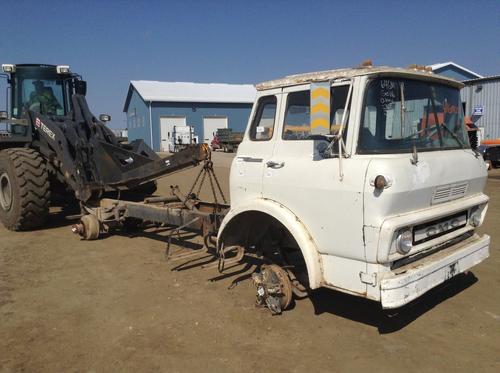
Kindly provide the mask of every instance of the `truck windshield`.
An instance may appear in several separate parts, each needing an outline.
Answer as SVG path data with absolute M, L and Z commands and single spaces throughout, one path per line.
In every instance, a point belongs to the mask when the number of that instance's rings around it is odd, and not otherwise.
M 358 153 L 399 153 L 412 152 L 414 148 L 420 151 L 466 148 L 470 147 L 465 128 L 459 89 L 441 84 L 430 82 L 406 79 L 384 78 L 376 78 L 369 83 L 365 96 L 363 110 L 363 116 L 358 145 Z

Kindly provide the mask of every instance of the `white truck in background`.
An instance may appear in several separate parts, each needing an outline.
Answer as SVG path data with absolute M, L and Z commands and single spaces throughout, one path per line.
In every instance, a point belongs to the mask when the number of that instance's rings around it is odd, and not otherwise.
M 195 136 L 194 131 L 194 127 L 190 126 L 177 126 L 177 125 L 173 127 L 173 131 L 168 133 L 169 145 L 169 152 L 174 153 L 178 152 L 186 148 L 190 145 L 198 143 L 198 136 Z

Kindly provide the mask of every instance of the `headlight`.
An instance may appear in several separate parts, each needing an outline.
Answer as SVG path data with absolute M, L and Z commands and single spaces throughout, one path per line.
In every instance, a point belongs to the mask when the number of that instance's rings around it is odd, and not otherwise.
M 480 226 L 482 218 L 482 209 L 478 207 L 477 207 L 472 210 L 469 220 L 470 224 L 474 227 L 476 227 Z
M 396 250 L 401 254 L 405 255 L 409 253 L 412 247 L 413 237 L 413 235 L 411 229 L 407 229 L 403 231 L 397 236 L 396 243 Z
M 111 121 L 111 116 L 107 114 L 102 114 L 99 116 L 99 120 L 103 122 L 107 122 Z

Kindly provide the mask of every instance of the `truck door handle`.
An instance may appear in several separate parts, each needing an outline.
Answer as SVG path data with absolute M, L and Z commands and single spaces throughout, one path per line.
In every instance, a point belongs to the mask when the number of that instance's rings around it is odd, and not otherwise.
M 286 162 L 281 162 L 269 161 L 265 163 L 268 168 L 278 169 L 284 167 L 285 163 Z
M 263 161 L 262 158 L 256 158 L 244 156 L 239 156 L 236 158 L 244 162 L 253 163 L 261 163 Z

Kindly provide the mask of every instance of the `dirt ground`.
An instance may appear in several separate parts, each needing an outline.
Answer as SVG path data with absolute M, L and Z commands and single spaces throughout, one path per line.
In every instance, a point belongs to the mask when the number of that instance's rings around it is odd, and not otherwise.
M 218 276 L 217 270 L 196 268 L 180 272 L 172 271 L 173 265 L 164 261 L 165 243 L 149 231 L 140 235 L 114 235 L 95 242 L 81 241 L 70 232 L 71 223 L 54 211 L 49 227 L 36 232 L 12 233 L 0 226 L 0 372 L 200 372 L 271 371 L 275 372 L 358 371 L 382 371 L 386 372 L 429 371 L 500 372 L 500 172 L 494 169 L 488 182 L 487 193 L 491 199 L 487 219 L 480 231 L 492 235 L 491 257 L 473 269 L 473 273 L 452 279 L 448 284 L 428 293 L 416 304 L 389 319 L 376 303 L 328 290 L 315 291 L 311 298 L 296 302 L 295 308 L 278 317 L 253 306 L 255 291 L 250 281 L 244 281 L 232 290 L 227 289 L 233 278 L 211 281 Z M 172 183 L 179 184 L 185 191 L 198 170 L 193 169 L 162 180 L 160 189 L 165 192 Z M 216 154 L 216 168 L 227 194 L 228 175 L 231 154 Z

